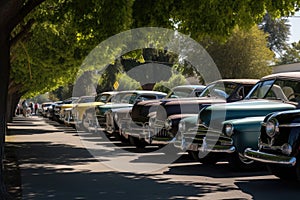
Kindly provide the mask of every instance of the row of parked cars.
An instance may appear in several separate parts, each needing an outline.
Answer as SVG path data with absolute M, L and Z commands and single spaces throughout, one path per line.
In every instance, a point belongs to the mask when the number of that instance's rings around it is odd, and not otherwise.
M 273 174 L 284 179 L 293 179 L 300 180 L 300 136 L 300 110 L 298 109 L 300 100 L 300 72 L 289 72 L 269 75 L 260 80 L 246 79 L 226 79 L 216 81 L 205 86 L 199 85 L 188 85 L 175 87 L 169 94 L 153 91 L 146 91 L 142 90 L 105 92 L 93 97 L 86 96 L 67 100 L 62 102 L 57 102 L 49 111 L 50 117 L 68 125 L 76 126 L 80 131 L 91 131 L 104 130 L 108 136 L 114 135 L 124 142 L 128 142 L 138 148 L 143 148 L 147 145 L 158 145 L 162 147 L 166 145 L 171 145 L 182 151 L 186 151 L 195 159 L 203 163 L 212 164 L 222 160 L 228 160 L 230 165 L 234 169 L 243 170 L 256 169 L 261 166 L 266 165 Z

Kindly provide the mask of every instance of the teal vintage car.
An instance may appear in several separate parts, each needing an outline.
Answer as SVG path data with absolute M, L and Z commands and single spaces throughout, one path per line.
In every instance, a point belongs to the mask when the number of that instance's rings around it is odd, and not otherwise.
M 100 127 L 104 128 L 107 133 L 112 134 L 117 131 L 118 131 L 119 128 L 115 119 L 114 120 L 113 111 L 115 110 L 123 108 L 129 108 L 131 109 L 134 104 L 135 103 L 139 101 L 149 100 L 160 99 L 164 98 L 167 94 L 162 92 L 155 91 L 141 90 L 131 90 L 127 91 L 121 91 L 117 93 L 111 101 L 111 102 L 104 105 L 100 105 L 95 108 L 95 112 L 98 123 Z
M 283 73 L 273 74 L 262 78 L 253 88 L 249 93 L 244 100 L 238 102 L 223 104 L 209 106 L 201 110 L 197 116 L 187 118 L 181 121 L 179 125 L 179 129 L 180 133 L 174 145 L 188 151 L 194 157 L 199 158 L 201 162 L 214 163 L 228 156 L 229 163 L 235 169 L 246 169 L 253 168 L 256 163 L 252 160 L 245 158 L 243 153 L 246 148 L 258 149 L 257 143 L 260 131 L 261 124 L 265 116 L 270 113 L 277 111 L 294 110 L 298 104 L 298 99 L 294 97 L 300 92 L 300 72 L 294 72 L 290 73 Z

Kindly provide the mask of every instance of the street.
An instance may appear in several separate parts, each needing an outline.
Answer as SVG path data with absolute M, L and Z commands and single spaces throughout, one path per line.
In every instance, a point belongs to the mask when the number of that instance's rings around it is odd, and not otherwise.
M 10 133 L 6 138 L 7 142 L 17 147 L 17 157 L 21 171 L 22 185 L 22 199 L 94 199 L 287 199 L 298 199 L 300 195 L 299 184 L 280 180 L 266 171 L 250 172 L 233 172 L 226 162 L 221 162 L 216 165 L 206 165 L 193 161 L 187 154 L 183 154 L 174 162 L 170 164 L 159 162 L 153 164 L 153 157 L 159 157 L 164 155 L 157 154 L 150 148 L 144 152 L 138 152 L 131 146 L 123 144 L 111 137 L 110 142 L 115 145 L 107 145 L 107 141 L 102 142 L 97 139 L 99 133 L 78 134 L 75 129 L 35 116 L 27 118 L 18 117 L 9 125 Z M 95 149 L 93 145 L 98 145 L 102 149 L 117 153 L 110 157 L 107 153 L 93 154 L 100 149 Z M 133 165 L 152 166 L 154 170 L 148 170 L 141 172 L 139 167 L 135 169 L 129 170 Z M 116 162 L 125 167 L 116 168 Z M 129 161 L 130 165 L 120 163 Z M 125 151 L 119 151 L 111 148 L 117 148 Z M 163 161 L 163 157 L 157 160 Z

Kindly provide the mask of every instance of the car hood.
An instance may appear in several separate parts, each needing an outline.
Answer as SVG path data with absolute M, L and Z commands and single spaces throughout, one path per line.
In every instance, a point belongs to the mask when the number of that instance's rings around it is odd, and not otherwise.
M 222 103 L 226 103 L 226 100 L 224 99 L 219 98 L 205 97 L 200 97 L 196 98 L 189 98 L 175 99 L 171 101 L 167 101 L 161 102 L 166 106 L 171 105 L 169 106 L 175 105 L 196 104 L 205 104 Z
M 133 105 L 134 104 L 122 103 L 107 103 L 107 104 L 100 106 L 97 107 L 108 110 L 109 109 L 115 109 L 128 107 L 132 107 Z
M 292 110 L 296 108 L 296 106 L 291 104 L 280 101 L 264 100 L 245 100 L 237 102 L 224 104 L 212 105 L 204 109 L 199 113 L 199 117 L 204 124 L 209 125 L 212 120 L 215 123 L 222 123 L 224 120 L 241 119 L 239 118 L 264 116 L 272 112 L 279 111 L 288 110 Z
M 83 108 L 87 107 L 91 107 L 104 105 L 106 103 L 100 102 L 89 102 L 87 103 L 81 103 L 77 104 L 77 107 L 82 108 L 80 107 L 85 107 Z

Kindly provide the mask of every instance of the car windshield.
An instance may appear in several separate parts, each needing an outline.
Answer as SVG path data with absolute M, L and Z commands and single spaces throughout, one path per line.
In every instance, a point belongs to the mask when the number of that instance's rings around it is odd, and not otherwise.
M 105 103 L 109 101 L 112 95 L 108 94 L 102 94 L 98 96 L 97 96 L 95 100 L 95 101 L 100 102 L 101 102 Z
M 179 98 L 190 97 L 193 91 L 193 88 L 174 88 L 173 91 L 172 91 L 168 94 L 166 98 Z
M 246 98 L 249 99 L 269 99 L 286 101 L 299 102 L 300 100 L 300 81 L 292 80 L 276 79 L 272 79 L 274 80 L 269 80 L 258 82 L 251 91 Z
M 113 103 L 129 103 L 129 101 L 130 101 L 133 97 L 134 99 L 136 94 L 131 92 L 129 93 L 125 93 L 121 92 L 123 93 L 119 93 L 115 95 L 111 101 Z
M 87 103 L 94 102 L 95 97 L 91 96 L 87 96 L 89 97 L 84 97 L 80 98 L 78 102 L 76 103 Z
M 226 99 L 236 90 L 237 86 L 237 84 L 236 83 L 228 82 L 218 82 L 208 85 L 200 95 L 200 97 L 214 97 Z

